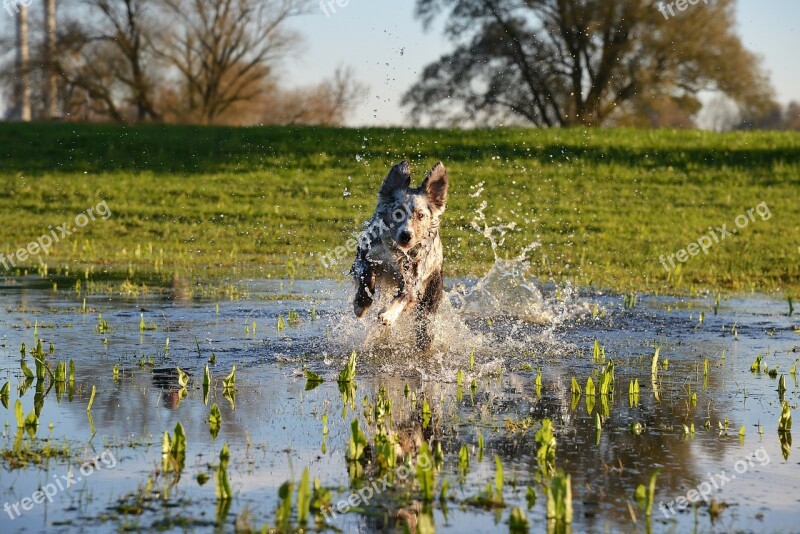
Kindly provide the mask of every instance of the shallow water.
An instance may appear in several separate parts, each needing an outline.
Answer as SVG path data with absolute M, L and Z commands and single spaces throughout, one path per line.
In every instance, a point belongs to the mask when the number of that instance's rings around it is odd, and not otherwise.
M 571 475 L 574 512 L 573 531 L 796 531 L 800 512 L 800 453 L 794 445 L 783 450 L 776 426 L 781 412 L 777 378 L 749 371 L 756 354 L 765 354 L 764 364 L 786 374 L 785 398 L 796 412 L 799 385 L 788 370 L 800 355 L 799 318 L 787 316 L 787 303 L 757 294 L 722 300 L 715 314 L 713 297 L 681 298 L 640 295 L 634 306 L 625 306 L 622 297 L 579 288 L 546 286 L 524 278 L 514 264 L 500 264 L 483 280 L 451 280 L 447 301 L 436 320 L 436 342 L 430 354 L 415 353 L 402 321 L 389 332 L 375 326 L 373 315 L 360 322 L 351 317 L 349 285 L 332 281 L 253 280 L 240 282 L 248 298 L 216 302 L 158 294 L 132 297 L 52 289 L 71 286 L 67 280 L 24 278 L 0 280 L 0 384 L 11 381 L 9 409 L 2 409 L 4 466 L 0 472 L 0 504 L 12 507 L 0 514 L 0 531 L 150 528 L 229 531 L 237 520 L 257 527 L 274 524 L 280 486 L 287 480 L 298 481 L 304 468 L 333 491 L 333 504 L 370 484 L 368 479 L 351 480 L 346 459 L 351 421 L 358 416 L 370 440 L 375 426 L 366 425 L 364 397 L 373 402 L 382 385 L 393 402 L 394 426 L 441 444 L 445 461 L 437 471 L 432 517 L 437 530 L 453 532 L 507 532 L 511 507 L 525 507 L 533 532 L 546 528 L 546 497 L 536 458 L 534 435 L 544 417 L 553 419 L 557 443 L 556 465 Z M 18 437 L 14 407 L 22 380 L 19 346 L 35 347 L 37 337 L 56 350 L 46 361 L 75 360 L 76 378 L 72 396 L 31 385 L 21 398 L 25 416 L 43 399 L 36 438 Z M 371 497 L 359 510 L 331 518 L 328 524 L 347 533 L 395 528 L 397 512 L 421 496 L 410 479 Z M 615 394 L 607 403 L 598 399 L 590 414 L 583 394 L 574 406 L 570 391 L 572 376 L 584 387 L 588 377 L 601 368 L 591 353 L 596 339 L 615 366 Z M 162 436 L 179 422 L 185 427 L 188 447 L 185 466 L 179 480 L 160 472 Z M 54 459 L 25 467 L 11 467 L 15 447 L 38 447 L 47 442 L 70 445 L 70 460 Z M 489 510 L 466 503 L 495 479 L 495 454 L 503 461 L 505 507 Z M 71 469 L 77 483 L 17 516 L 12 506 Z M 229 509 L 218 509 L 214 475 L 223 443 L 232 451 L 228 472 L 234 496 Z M 357 391 L 351 406 L 344 401 L 335 380 L 352 350 L 358 351 Z M 672 514 L 668 505 L 698 486 L 721 507 L 713 522 L 706 503 Z M 652 520 L 637 505 L 633 492 L 659 470 Z M 651 361 L 656 345 L 670 365 L 658 369 L 658 400 L 651 384 Z M 220 381 L 237 365 L 235 405 L 224 397 Z M 207 420 L 211 404 L 217 403 L 223 416 L 220 434 L 212 440 Z M 205 404 L 202 387 L 203 369 L 213 352 L 217 361 L 210 367 L 215 383 Z M 470 451 L 469 472 L 460 476 L 457 453 L 465 443 Z M 176 366 L 192 376 L 185 399 L 180 396 Z M 304 367 L 323 376 L 325 382 L 307 391 Z M 431 405 L 431 422 L 423 430 L 418 420 L 423 398 Z M 79 471 L 82 461 L 105 453 L 112 461 Z M 636 378 L 641 386 L 639 402 L 629 403 L 628 384 Z M 437 498 L 443 479 L 449 480 L 449 498 L 444 505 Z M 99 313 L 109 323 L 109 333 L 96 333 Z M 278 330 L 279 315 L 287 323 L 290 311 L 296 311 L 299 319 Z M 538 500 L 528 509 L 526 487 L 533 486 Z M 92 387 L 97 386 L 89 423 L 86 410 Z M 600 434 L 595 427 L 596 413 L 604 413 Z M 212 478 L 202 486 L 196 477 L 203 472 Z M 323 437 L 322 415 L 327 414 L 328 435 Z M 538 395 L 534 383 L 540 369 L 542 386 Z M 141 314 L 150 329 L 140 333 Z M 479 433 L 486 446 L 480 454 Z

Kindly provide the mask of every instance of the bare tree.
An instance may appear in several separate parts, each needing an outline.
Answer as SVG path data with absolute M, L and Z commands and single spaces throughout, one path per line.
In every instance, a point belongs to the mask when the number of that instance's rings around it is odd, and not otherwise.
M 16 91 L 15 89 L 17 118 L 22 121 L 31 121 L 31 115 L 30 62 L 29 39 L 28 32 L 28 12 L 26 3 L 20 2 L 18 6 L 19 10 L 16 22 Z
M 45 63 L 44 65 L 46 73 L 46 97 L 45 114 L 47 118 L 54 119 L 58 114 L 58 77 L 56 67 L 56 4 L 55 0 L 44 0 L 45 16 Z
M 274 87 L 266 92 L 262 102 L 262 110 L 258 122 L 262 124 L 298 125 L 320 125 L 327 126 L 342 125 L 358 103 L 364 100 L 368 91 L 366 86 L 356 80 L 354 70 L 349 67 L 338 67 L 331 79 L 325 80 L 315 87 L 306 88 L 282 89 Z
M 403 98 L 417 116 L 430 113 L 461 113 L 474 120 L 490 120 L 509 113 L 537 126 L 602 125 L 627 116 L 646 116 L 654 101 L 663 108 L 664 98 L 688 113 L 699 108 L 698 94 L 705 90 L 716 90 L 735 100 L 742 108 L 757 108 L 773 100 L 771 86 L 760 70 L 757 58 L 745 49 L 735 32 L 734 0 L 713 0 L 687 5 L 691 11 L 670 19 L 659 10 L 660 0 L 417 0 L 417 14 L 427 26 L 444 13 L 445 33 L 458 44 L 455 50 L 425 68 L 420 80 Z
M 83 94 L 95 101 L 94 112 L 106 115 L 114 121 L 135 121 L 158 120 L 160 117 L 152 102 L 154 89 L 153 76 L 154 60 L 149 45 L 156 15 L 157 3 L 153 0 L 85 0 L 84 4 L 93 16 L 69 21 L 61 37 L 64 42 L 56 68 L 61 74 L 72 95 Z
M 155 48 L 164 60 L 177 71 L 181 100 L 186 108 L 185 113 L 189 119 L 209 124 L 214 122 L 235 104 L 252 101 L 257 97 L 274 64 L 291 50 L 297 41 L 297 35 L 285 28 L 288 18 L 307 12 L 308 0 L 163 0 L 176 23 Z

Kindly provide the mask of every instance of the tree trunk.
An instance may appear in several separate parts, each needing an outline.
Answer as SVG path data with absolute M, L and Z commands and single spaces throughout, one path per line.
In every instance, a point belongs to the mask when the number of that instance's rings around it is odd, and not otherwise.
M 56 9 L 55 0 L 44 0 L 45 14 L 46 45 L 45 49 L 46 57 L 46 78 L 47 82 L 46 95 L 46 118 L 53 119 L 58 116 L 58 95 L 57 74 L 55 68 L 56 26 Z
M 31 120 L 30 91 L 30 76 L 28 32 L 28 19 L 27 4 L 19 2 L 19 12 L 17 16 L 17 52 L 16 63 L 17 71 L 16 75 L 17 87 L 17 118 L 22 121 L 27 122 Z

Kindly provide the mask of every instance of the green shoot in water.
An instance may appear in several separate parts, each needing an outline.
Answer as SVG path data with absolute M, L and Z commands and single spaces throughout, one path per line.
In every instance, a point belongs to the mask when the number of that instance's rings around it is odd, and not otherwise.
M 208 421 L 209 425 L 210 433 L 213 439 L 216 439 L 217 436 L 221 427 L 222 419 L 221 412 L 217 404 L 215 402 L 211 407 Z
M 181 388 L 184 389 L 187 387 L 189 380 L 189 375 L 183 371 L 178 367 L 176 367 L 178 378 L 178 383 Z
M 778 424 L 778 432 L 781 434 L 787 434 L 791 432 L 792 420 L 792 416 L 790 407 L 788 402 L 784 401 L 782 404 L 782 410 L 780 418 Z
M 237 366 L 233 365 L 231 372 L 227 377 L 223 379 L 223 390 L 235 390 L 235 385 L 236 379 L 235 377 L 236 367 Z
M 92 391 L 90 397 L 86 410 L 88 412 L 90 412 L 92 407 L 96 392 L 96 387 L 94 384 L 92 387 Z
M 539 447 L 537 454 L 537 462 L 542 472 L 549 475 L 555 471 L 556 448 L 556 439 L 554 434 L 552 421 L 548 418 L 542 420 L 542 426 L 536 433 L 534 438 Z
M 575 397 L 580 396 L 582 391 L 580 386 L 576 378 L 574 377 L 573 376 L 571 383 L 571 392 L 573 397 Z
M 218 501 L 227 501 L 231 499 L 233 495 L 227 472 L 227 467 L 230 457 L 230 453 L 228 445 L 226 443 L 222 448 L 220 454 L 220 464 L 217 470 L 217 475 L 216 494 Z
M 351 383 L 356 377 L 356 362 L 357 356 L 356 351 L 353 351 L 350 356 L 347 363 L 344 368 L 340 373 L 337 381 L 342 384 Z
M 10 382 L 7 381 L 0 390 L 0 400 L 5 408 L 8 409 L 8 405 L 10 394 Z
M 309 469 L 307 466 L 301 475 L 301 479 L 298 490 L 298 523 L 303 526 L 307 523 L 310 512 L 312 497 L 310 485 L 310 478 Z
M 179 474 L 183 469 L 185 462 L 187 444 L 186 443 L 186 435 L 182 425 L 179 421 L 174 428 L 174 436 L 170 436 L 169 432 L 165 431 L 162 443 L 162 472 L 174 472 Z
M 418 454 L 420 458 L 426 458 L 427 462 L 417 462 L 416 467 L 416 476 L 422 495 L 423 502 L 429 503 L 433 501 L 435 488 L 434 473 L 431 460 L 431 454 L 427 442 L 423 442 Z
M 649 517 L 652 515 L 652 510 L 654 502 L 656 481 L 659 471 L 657 470 L 651 475 L 648 487 L 646 488 L 642 483 L 638 486 L 635 493 L 635 497 L 641 509 L 645 510 L 646 516 Z
M 596 391 L 594 382 L 591 376 L 587 378 L 587 382 L 585 388 L 585 394 L 588 396 L 594 396 L 596 395 Z
M 558 523 L 565 524 L 571 524 L 573 516 L 571 485 L 571 476 L 560 472 L 554 477 L 546 488 L 547 502 L 547 519 L 554 520 Z

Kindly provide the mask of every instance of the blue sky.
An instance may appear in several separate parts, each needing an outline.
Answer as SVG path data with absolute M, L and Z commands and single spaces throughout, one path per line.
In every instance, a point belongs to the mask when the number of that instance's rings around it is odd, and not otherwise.
M 376 125 L 407 124 L 406 115 L 400 105 L 402 94 L 417 79 L 424 66 L 448 51 L 452 45 L 438 33 L 436 25 L 426 32 L 413 16 L 415 2 L 411 0 L 350 0 L 345 7 L 335 7 L 336 12 L 327 14 L 316 8 L 312 14 L 294 21 L 294 26 L 304 34 L 305 44 L 298 56 L 285 64 L 287 84 L 299 85 L 315 83 L 320 77 L 332 74 L 337 65 L 351 65 L 356 71 L 357 77 L 370 87 L 368 99 L 359 106 L 350 123 Z M 760 55 L 776 89 L 778 101 L 800 100 L 800 0 L 739 0 L 737 9 L 738 31 L 748 49 Z

